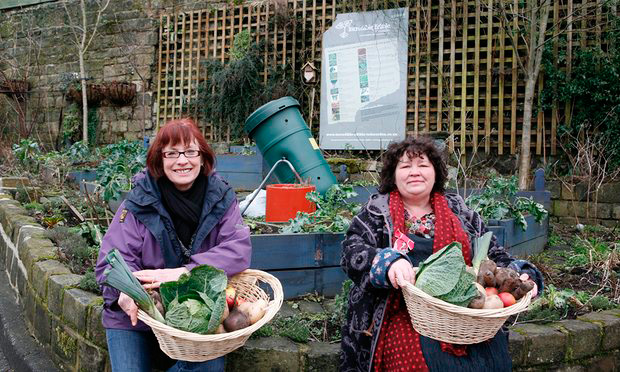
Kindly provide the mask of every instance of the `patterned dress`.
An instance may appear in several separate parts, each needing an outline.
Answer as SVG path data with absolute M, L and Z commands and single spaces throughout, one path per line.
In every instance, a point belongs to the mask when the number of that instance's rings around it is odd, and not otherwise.
M 403 255 L 391 247 L 393 232 L 389 209 L 389 194 L 375 194 L 357 216 L 353 220 L 342 244 L 341 266 L 353 282 L 349 298 L 349 309 L 346 322 L 342 329 L 342 349 L 340 371 L 368 371 L 372 369 L 373 356 L 383 321 L 387 299 L 391 289 L 378 287 L 371 277 L 372 266 L 378 254 L 382 258 L 387 255 L 395 260 Z M 421 338 L 422 350 L 430 370 L 441 370 L 445 368 L 455 368 L 467 370 L 469 366 L 483 366 L 488 363 L 478 364 L 471 355 L 465 358 L 453 356 L 441 351 L 438 345 L 428 344 Z M 458 218 L 470 239 L 484 234 L 487 230 L 479 215 L 467 207 L 460 195 L 445 193 L 449 207 Z M 488 257 L 496 262 L 500 267 L 506 267 L 514 260 L 493 236 L 489 249 Z M 418 220 L 411 222 L 409 228 L 429 236 L 433 233 L 431 225 L 433 218 L 429 214 Z M 485 345 L 500 348 L 507 351 L 507 342 L 504 337 L 503 345 Z

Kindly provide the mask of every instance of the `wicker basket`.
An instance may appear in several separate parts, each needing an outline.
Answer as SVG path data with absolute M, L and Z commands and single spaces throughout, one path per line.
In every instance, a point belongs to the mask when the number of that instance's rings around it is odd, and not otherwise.
M 475 344 L 494 337 L 509 316 L 526 310 L 531 300 L 531 291 L 513 305 L 503 309 L 472 309 L 451 304 L 436 298 L 432 297 L 410 283 L 406 283 L 402 288 L 404 297 L 413 327 L 421 335 L 440 341 L 457 344 Z
M 173 328 L 155 320 L 141 310 L 138 311 L 138 318 L 151 327 L 157 338 L 162 351 L 172 359 L 196 362 L 201 362 L 217 358 L 243 346 L 250 335 L 271 320 L 279 310 L 283 301 L 283 292 L 282 287 L 278 279 L 263 271 L 249 269 L 230 278 L 229 283 L 236 289 L 238 296 L 247 301 L 253 302 L 259 299 L 267 300 L 268 305 L 265 315 L 256 323 L 248 327 L 232 332 L 219 334 L 203 335 L 183 331 Z M 274 295 L 274 299 L 270 301 L 269 297 L 258 285 L 258 280 L 271 286 Z

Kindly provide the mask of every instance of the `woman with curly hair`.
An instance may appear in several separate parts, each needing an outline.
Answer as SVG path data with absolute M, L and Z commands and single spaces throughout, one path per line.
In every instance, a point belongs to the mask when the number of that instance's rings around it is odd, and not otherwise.
M 447 167 L 442 152 L 437 148 L 433 139 L 424 137 L 407 139 L 390 145 L 384 155 L 379 193 L 371 196 L 367 204 L 353 220 L 342 244 L 341 266 L 353 282 L 350 292 L 347 319 L 342 331 L 342 349 L 340 369 L 344 371 L 464 371 L 506 371 L 512 368 L 508 347 L 507 331 L 501 330 L 490 340 L 474 345 L 455 345 L 437 341 L 420 335 L 414 330 L 398 283 L 415 281 L 413 268 L 433 253 L 455 241 L 461 243 L 463 256 L 467 264 L 471 265 L 472 254 L 471 241 L 484 234 L 487 230 L 479 215 L 465 205 L 464 200 L 457 194 L 446 193 Z M 512 258 L 493 236 L 487 256 L 501 267 L 510 266 L 530 276 L 538 286 L 542 287 L 542 275 L 532 264 Z

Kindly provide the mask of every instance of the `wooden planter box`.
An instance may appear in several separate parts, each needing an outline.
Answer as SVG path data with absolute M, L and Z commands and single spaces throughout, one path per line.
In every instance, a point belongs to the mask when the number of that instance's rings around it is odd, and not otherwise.
M 255 190 L 260 184 L 271 168 L 266 164 L 260 152 L 254 147 L 255 154 L 249 155 L 240 155 L 244 146 L 231 146 L 228 154 L 220 154 L 216 155 L 216 170 L 235 190 L 240 191 L 240 190 L 251 191 Z M 273 174 L 268 183 L 277 183 L 277 180 Z
M 527 223 L 527 227 L 525 231 L 515 224 L 515 219 L 494 220 L 490 220 L 487 225 L 490 230 L 494 232 L 500 244 L 507 248 L 511 255 L 522 257 L 542 252 L 548 240 L 548 217 L 540 223 L 536 222 L 533 216 L 529 215 L 525 217 Z
M 253 248 L 251 267 L 269 272 L 280 280 L 283 286 L 285 300 L 310 293 L 316 293 L 325 296 L 333 296 L 340 293 L 343 281 L 348 278 L 340 266 L 341 248 L 341 243 L 344 239 L 344 233 L 306 233 L 302 234 L 276 234 L 252 235 L 251 240 Z

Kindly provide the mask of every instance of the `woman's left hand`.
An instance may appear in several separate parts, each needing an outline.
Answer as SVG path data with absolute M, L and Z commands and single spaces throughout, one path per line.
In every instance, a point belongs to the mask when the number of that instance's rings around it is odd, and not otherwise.
M 166 269 L 162 269 L 142 270 L 133 272 L 134 276 L 138 279 L 143 283 L 143 287 L 147 289 L 159 288 L 162 282 L 176 281 L 182 274 L 190 272 L 184 267 L 178 267 L 180 268 Z

